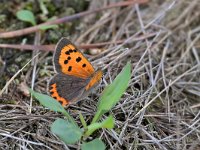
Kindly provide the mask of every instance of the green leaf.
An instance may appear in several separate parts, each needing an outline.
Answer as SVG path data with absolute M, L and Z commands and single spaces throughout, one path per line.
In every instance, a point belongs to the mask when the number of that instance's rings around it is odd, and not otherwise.
M 20 20 L 31 23 L 32 25 L 36 25 L 35 17 L 34 16 L 32 12 L 28 10 L 19 10 L 16 15 L 18 16 L 16 17 Z
M 49 108 L 49 109 L 54 111 L 63 113 L 65 110 L 60 103 L 56 100 L 49 96 L 44 94 L 38 93 L 30 89 L 29 90 L 31 93 L 40 103 L 41 104 L 46 107 Z
M 111 129 L 114 127 L 114 118 L 110 115 L 107 119 L 99 123 L 100 122 L 96 123 L 93 123 L 88 126 L 87 131 L 85 134 L 86 136 L 90 136 L 93 132 L 100 128 L 104 128 Z
M 38 27 L 42 30 L 53 29 L 58 28 L 58 25 L 42 25 Z
M 83 143 L 81 146 L 81 150 L 105 150 L 106 146 L 105 148 L 105 145 L 102 140 L 98 139 L 94 139 L 94 140 L 87 143 Z
M 80 111 L 79 113 L 79 117 L 82 124 L 85 130 L 86 128 L 87 130 L 87 124 L 82 114 L 81 113 Z
M 72 123 L 66 120 L 62 119 L 60 119 L 60 118 L 56 120 L 51 126 L 51 131 L 59 137 L 64 143 L 69 144 L 73 144 L 77 142 L 77 141 L 81 139 L 82 133 L 81 129 Z
M 74 120 L 68 113 L 64 108 L 58 101 L 47 95 L 36 92 L 30 89 L 29 90 L 30 92 L 40 103 L 42 105 L 45 107 L 49 108 L 50 110 L 63 113 L 67 118 L 68 119 L 75 125 L 77 125 Z
M 115 79 L 112 84 L 111 84 L 105 88 L 101 96 L 98 104 L 98 108 L 97 112 L 94 117 L 92 123 L 96 122 L 103 114 L 107 112 L 118 102 L 125 91 L 127 89 L 129 81 L 131 77 L 131 66 L 130 62 L 128 62 L 121 72 Z

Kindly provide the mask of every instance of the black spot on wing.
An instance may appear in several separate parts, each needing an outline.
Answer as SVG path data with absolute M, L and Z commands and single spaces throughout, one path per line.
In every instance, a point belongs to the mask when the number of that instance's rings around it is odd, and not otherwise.
M 68 60 L 66 60 L 65 59 L 64 64 L 68 64 Z
M 80 57 L 76 58 L 76 62 L 80 62 L 82 59 L 83 58 Z
M 72 66 L 69 66 L 68 69 L 69 72 L 72 71 Z
M 68 51 L 65 52 L 66 55 L 70 55 L 70 52 Z
M 58 102 L 62 105 L 63 105 L 63 101 L 58 100 Z
M 86 64 L 83 64 L 82 66 L 83 68 L 86 67 Z

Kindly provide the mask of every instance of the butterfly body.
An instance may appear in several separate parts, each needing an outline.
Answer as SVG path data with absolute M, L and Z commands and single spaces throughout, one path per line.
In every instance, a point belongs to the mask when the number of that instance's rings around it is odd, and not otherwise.
M 50 81 L 49 83 L 49 87 L 50 95 L 57 100 L 64 106 L 69 104 L 78 100 L 94 87 L 98 84 L 101 79 L 103 74 L 101 70 L 97 71 L 95 71 L 93 67 L 90 63 L 83 55 L 70 41 L 65 38 L 62 38 L 58 43 L 56 47 L 56 50 L 54 54 L 54 66 L 57 73 Z

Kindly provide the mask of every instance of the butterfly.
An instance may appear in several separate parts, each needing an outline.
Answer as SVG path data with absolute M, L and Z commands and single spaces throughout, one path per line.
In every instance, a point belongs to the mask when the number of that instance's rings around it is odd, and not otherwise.
M 49 91 L 50 95 L 64 106 L 68 105 L 79 100 L 82 97 L 86 96 L 90 90 L 94 87 L 98 85 L 99 81 L 100 82 L 103 75 L 102 71 L 100 70 L 95 71 L 95 70 L 91 64 L 84 56 L 76 47 L 73 43 L 68 40 L 68 39 L 64 37 L 59 40 L 59 41 L 56 46 L 53 58 L 54 69 L 57 74 L 50 80 L 49 85 Z

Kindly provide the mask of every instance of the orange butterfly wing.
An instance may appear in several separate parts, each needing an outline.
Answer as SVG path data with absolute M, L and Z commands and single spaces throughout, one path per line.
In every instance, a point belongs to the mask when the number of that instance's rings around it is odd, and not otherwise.
M 85 94 L 83 93 L 90 91 L 90 89 L 98 84 L 101 79 L 103 73 L 99 69 L 96 73 L 93 67 L 90 63 L 83 55 L 68 39 L 64 38 L 63 38 L 57 43 L 56 48 L 53 61 L 54 61 L 54 66 L 57 73 L 50 81 L 49 84 L 49 89 L 50 95 L 58 101 L 64 106 L 69 104 L 70 103 L 79 99 Z
M 64 38 L 62 38 L 58 43 L 56 47 L 56 51 L 54 55 L 54 63 L 55 69 L 58 73 L 62 73 L 86 79 L 87 78 L 91 76 L 91 75 L 95 73 L 95 71 L 93 67 L 90 63 L 83 55 L 68 39 Z

